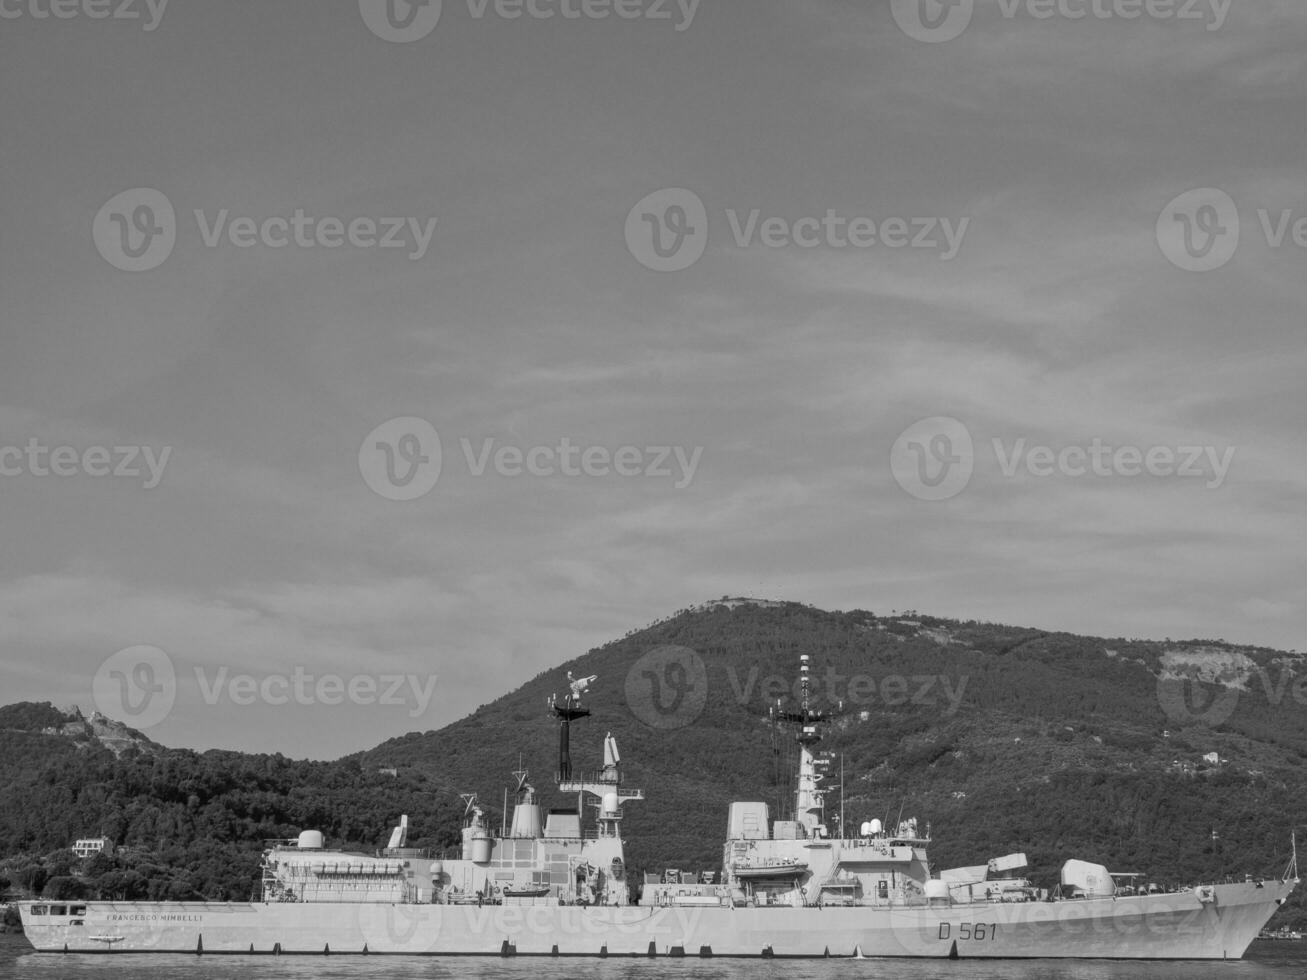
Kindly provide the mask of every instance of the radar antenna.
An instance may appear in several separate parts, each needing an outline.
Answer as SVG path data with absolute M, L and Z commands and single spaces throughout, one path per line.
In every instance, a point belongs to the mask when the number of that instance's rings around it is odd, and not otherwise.
M 571 694 L 571 699 L 574 703 L 579 704 L 581 696 L 588 688 L 591 683 L 597 679 L 597 675 L 592 675 L 581 678 L 574 677 L 573 672 L 569 670 L 567 674 L 568 681 Z
M 530 789 L 529 785 L 527 781 L 529 773 L 527 769 L 522 765 L 521 757 L 519 757 L 519 768 L 511 773 L 517 779 L 517 786 L 515 792 L 520 793 Z
M 477 797 L 475 793 L 463 793 L 459 795 L 465 804 L 464 819 L 474 809 Z

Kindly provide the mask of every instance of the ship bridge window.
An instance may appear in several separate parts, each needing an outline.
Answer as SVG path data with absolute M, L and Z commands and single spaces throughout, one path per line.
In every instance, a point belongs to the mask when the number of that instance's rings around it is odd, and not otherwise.
M 50 907 L 50 914 L 53 916 L 65 916 L 68 914 L 66 905 L 54 905 Z
M 75 905 L 70 907 L 69 915 L 76 916 L 81 916 L 86 914 L 86 906 L 82 905 Z
M 43 916 L 49 913 L 46 906 L 40 905 L 32 905 L 30 911 L 33 916 Z

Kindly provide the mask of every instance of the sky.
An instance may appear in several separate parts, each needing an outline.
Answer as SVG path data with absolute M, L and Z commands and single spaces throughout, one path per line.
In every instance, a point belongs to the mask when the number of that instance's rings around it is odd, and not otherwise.
M 1210 638 L 1296 650 L 1305 646 L 1307 192 L 1304 185 L 1307 10 L 1298 0 L 681 0 L 443 0 L 271 0 L 263 2 L 0 0 L 0 163 L 0 702 L 35 700 L 102 710 L 167 745 L 333 758 L 408 731 L 438 729 L 540 673 L 676 610 L 729 594 L 798 601 L 830 609 L 903 610 L 1115 637 Z

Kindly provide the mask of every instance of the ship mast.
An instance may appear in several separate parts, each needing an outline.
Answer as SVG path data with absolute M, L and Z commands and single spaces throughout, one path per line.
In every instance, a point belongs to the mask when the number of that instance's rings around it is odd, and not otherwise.
M 587 795 L 596 798 L 593 804 L 597 809 L 597 832 L 599 837 L 620 838 L 621 806 L 626 802 L 645 799 L 642 790 L 622 787 L 620 756 L 615 738 L 609 732 L 604 739 L 604 769 L 574 776 L 570 756 L 570 721 L 591 715 L 589 710 L 580 706 L 581 695 L 597 677 L 576 678 L 568 671 L 570 691 L 561 701 L 552 695 L 549 701 L 551 709 L 560 722 L 559 766 L 557 776 L 560 792 L 577 794 L 579 814 Z
M 816 785 L 822 777 L 818 774 L 814 748 L 822 739 L 820 727 L 826 720 L 825 713 L 811 708 L 811 695 L 809 655 L 800 655 L 800 703 L 798 712 L 777 711 L 776 718 L 797 728 L 796 740 L 799 745 L 799 760 L 798 777 L 795 795 L 795 820 L 805 828 L 809 838 L 824 837 L 827 831 L 821 819 L 824 808 L 822 792 Z
M 560 783 L 570 780 L 572 775 L 570 752 L 570 726 L 572 721 L 589 716 L 591 711 L 581 706 L 580 701 L 582 694 L 595 677 L 576 679 L 568 670 L 569 693 L 560 701 L 552 694 L 547 703 L 560 722 L 559 761 L 556 777 Z

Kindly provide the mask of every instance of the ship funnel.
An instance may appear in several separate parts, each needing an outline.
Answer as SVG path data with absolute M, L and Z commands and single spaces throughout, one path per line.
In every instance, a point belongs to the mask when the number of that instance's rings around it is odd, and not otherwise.
M 512 822 L 511 837 L 516 838 L 538 838 L 542 836 L 542 818 L 540 806 L 534 802 L 533 796 L 527 800 L 514 806 Z

